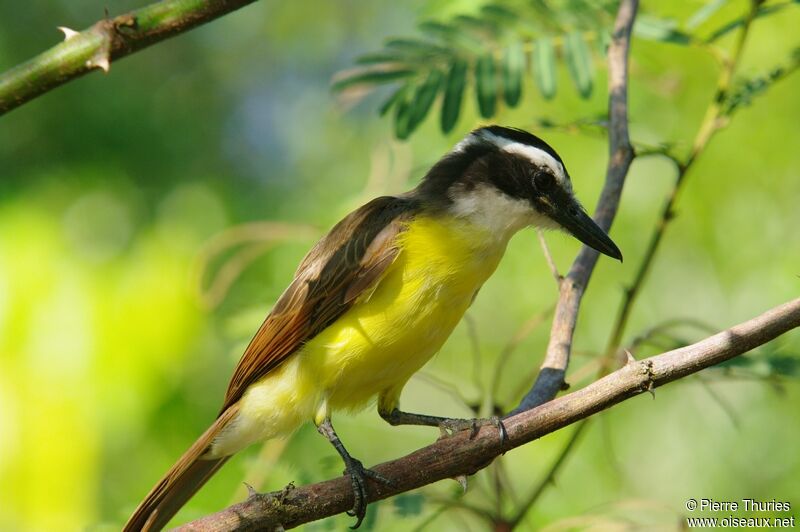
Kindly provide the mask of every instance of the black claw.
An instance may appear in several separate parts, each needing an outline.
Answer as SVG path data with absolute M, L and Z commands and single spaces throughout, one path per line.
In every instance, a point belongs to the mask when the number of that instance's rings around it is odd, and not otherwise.
M 354 529 L 359 528 L 365 518 L 367 506 L 367 502 L 366 479 L 368 478 L 385 484 L 390 486 L 394 484 L 391 480 L 376 472 L 364 467 L 362 463 L 356 459 L 352 459 L 344 473 L 350 476 L 354 494 L 354 505 L 352 509 L 346 512 L 349 516 L 357 518 L 356 524 L 349 528 Z

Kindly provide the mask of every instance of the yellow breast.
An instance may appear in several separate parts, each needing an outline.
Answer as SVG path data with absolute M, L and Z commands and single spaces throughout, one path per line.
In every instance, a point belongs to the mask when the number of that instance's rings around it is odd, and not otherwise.
M 499 241 L 475 227 L 454 219 L 434 219 L 425 217 L 414 220 L 399 238 L 400 253 L 374 291 L 355 305 L 333 325 L 309 343 L 303 353 L 319 371 L 319 381 L 328 389 L 331 408 L 358 409 L 380 392 L 403 383 L 438 351 L 456 326 L 471 303 L 476 292 L 496 268 L 505 248 L 506 241 Z
M 477 291 L 496 268 L 503 254 L 510 235 L 494 235 L 485 229 L 454 218 L 417 217 L 399 237 L 400 252 L 374 290 L 363 297 L 333 324 L 308 342 L 300 351 L 260 381 L 250 387 L 242 399 L 239 418 L 234 427 L 214 444 L 222 455 L 237 450 L 255 441 L 288 433 L 304 422 L 323 417 L 329 410 L 362 408 L 378 395 L 393 390 L 396 395 L 411 375 L 420 369 L 443 345 L 471 303 Z

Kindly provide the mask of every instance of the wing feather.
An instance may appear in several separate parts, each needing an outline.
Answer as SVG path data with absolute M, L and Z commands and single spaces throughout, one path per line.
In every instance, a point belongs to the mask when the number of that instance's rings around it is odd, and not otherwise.
M 263 377 L 348 310 L 361 296 L 370 294 L 398 253 L 396 238 L 405 228 L 415 209 L 415 204 L 410 199 L 394 197 L 380 197 L 366 204 L 346 217 L 315 245 L 300 264 L 293 280 L 260 327 L 237 365 L 227 391 L 222 412 L 241 398 L 247 387 Z

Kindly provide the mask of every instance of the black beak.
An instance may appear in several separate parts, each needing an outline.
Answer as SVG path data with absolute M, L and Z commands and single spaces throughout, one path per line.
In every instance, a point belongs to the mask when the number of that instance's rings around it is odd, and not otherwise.
M 623 258 L 620 250 L 607 234 L 602 230 L 574 199 L 570 197 L 562 201 L 551 214 L 551 217 L 576 238 L 586 245 L 600 252 L 621 262 Z

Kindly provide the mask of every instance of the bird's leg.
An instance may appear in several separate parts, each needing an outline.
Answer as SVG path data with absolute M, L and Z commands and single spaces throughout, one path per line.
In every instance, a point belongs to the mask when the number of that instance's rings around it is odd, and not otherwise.
M 350 476 L 354 493 L 354 505 L 352 510 L 347 512 L 349 515 L 357 517 L 357 523 L 350 528 L 356 529 L 361 525 L 366 513 L 367 503 L 366 480 L 368 478 L 387 484 L 391 484 L 390 480 L 372 470 L 365 468 L 361 462 L 350 455 L 339 438 L 334 429 L 329 418 L 326 417 L 317 427 L 319 433 L 326 437 L 331 443 L 340 455 L 344 462 L 346 467 L 345 473 Z
M 488 418 L 478 418 L 472 419 L 450 418 L 405 412 L 395 408 L 388 411 L 378 410 L 381 417 L 393 426 L 402 425 L 412 425 L 435 426 L 439 428 L 443 436 L 448 436 L 461 431 L 469 429 L 471 431 L 470 438 L 474 437 L 482 426 L 492 425 L 497 427 L 500 433 L 501 445 L 505 444 L 507 437 L 506 429 L 499 417 L 495 416 Z

